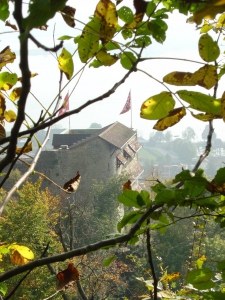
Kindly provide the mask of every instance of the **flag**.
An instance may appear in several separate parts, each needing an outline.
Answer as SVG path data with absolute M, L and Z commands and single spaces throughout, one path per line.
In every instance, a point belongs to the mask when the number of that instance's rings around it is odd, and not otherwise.
M 127 112 L 131 109 L 131 92 L 129 92 L 127 100 L 120 114 L 123 114 Z
M 65 112 L 69 110 L 69 92 L 68 92 L 65 97 L 64 100 L 62 107 L 59 112 L 58 115 L 59 116 L 63 115 Z

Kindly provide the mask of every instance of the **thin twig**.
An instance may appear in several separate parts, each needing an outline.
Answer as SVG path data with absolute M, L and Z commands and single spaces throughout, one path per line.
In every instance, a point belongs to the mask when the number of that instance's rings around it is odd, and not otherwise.
M 153 279 L 154 293 L 153 299 L 156 300 L 157 300 L 157 292 L 158 280 L 156 276 L 153 260 L 152 256 L 151 245 L 150 229 L 148 228 L 146 231 L 146 241 L 148 257 L 148 261 L 151 269 Z M 150 221 L 151 220 L 147 219 L 147 225 L 150 225 Z
M 35 43 L 38 48 L 41 48 L 46 51 L 56 52 L 61 48 L 63 47 L 63 41 L 62 41 L 57 45 L 54 47 L 46 47 L 46 46 L 42 44 L 38 41 L 30 34 L 27 36 Z

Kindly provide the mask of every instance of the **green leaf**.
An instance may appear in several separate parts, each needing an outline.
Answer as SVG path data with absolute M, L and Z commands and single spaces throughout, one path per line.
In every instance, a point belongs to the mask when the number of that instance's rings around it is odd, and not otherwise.
M 151 23 L 143 22 L 139 22 L 137 25 L 136 36 L 143 35 L 151 35 L 152 33 L 152 29 L 151 31 L 150 26 L 149 24 Z
M 217 268 L 218 270 L 225 271 L 225 260 L 222 260 L 217 263 Z
M 191 179 L 196 175 L 192 173 L 188 170 L 183 170 L 183 171 L 176 175 L 174 179 L 173 178 L 173 183 L 177 183 L 183 181 L 187 181 L 185 180 Z
M 219 292 L 215 292 L 216 291 L 212 292 L 208 292 L 203 294 L 203 299 L 206 300 L 220 300 L 225 299 L 225 293 Z
M 9 13 L 9 8 L 8 1 L 6 1 L 2 0 L 1 2 L 0 0 L 0 20 L 4 21 L 9 17 L 10 11 Z
M 135 43 L 131 45 L 131 47 L 142 48 L 140 47 L 145 47 L 149 46 L 152 42 L 149 36 L 142 36 L 140 37 L 135 39 L 134 41 Z
M 217 172 L 214 178 L 214 180 L 217 184 L 221 184 L 225 182 L 225 166 L 224 168 L 220 168 Z
M 156 8 L 156 4 L 153 2 L 149 2 L 146 9 L 146 14 L 148 17 L 152 16 L 152 15 L 154 12 Z
M 169 220 L 167 218 L 165 214 L 161 214 L 159 218 L 159 221 L 164 224 L 169 224 Z
M 115 255 L 106 259 L 104 259 L 103 264 L 104 267 L 109 267 L 112 262 L 117 259 L 117 256 Z
M 128 52 L 126 51 L 122 53 L 120 61 L 122 66 L 126 69 L 128 69 L 128 70 L 132 68 L 133 64 L 135 63 L 137 59 L 132 52 Z
M 9 85 L 10 87 L 10 88 L 14 85 L 16 84 L 18 79 L 17 74 L 13 73 L 6 72 L 2 72 L 1 74 L 0 72 L 0 89 L 5 85 Z
M 143 214 L 144 213 L 142 213 L 137 210 L 135 211 L 133 211 L 128 214 L 124 215 L 121 221 L 120 222 L 119 221 L 117 225 L 117 229 L 120 233 L 121 231 L 121 229 L 128 224 L 132 224 L 136 222 Z
M 151 190 L 156 193 L 158 193 L 167 188 L 166 187 L 165 185 L 161 183 L 157 183 L 157 184 L 151 187 Z
M 125 190 L 122 195 L 119 196 L 118 199 L 119 202 L 125 204 L 123 205 L 133 207 L 140 208 L 139 204 L 137 202 L 137 196 L 140 194 L 136 191 L 130 190 Z
M 149 98 L 142 104 L 141 109 L 141 115 L 140 113 L 141 118 L 152 120 L 157 120 L 166 117 L 170 111 L 174 108 L 175 104 L 175 101 L 172 96 L 170 92 L 160 92 L 162 93 L 153 96 Z
M 115 55 L 111 55 L 108 53 L 102 50 L 100 51 L 96 54 L 96 58 L 99 60 L 102 65 L 106 66 L 110 66 L 117 62 L 117 61 L 119 58 Z
M 207 33 L 202 35 L 201 36 L 198 44 L 199 54 L 200 56 L 204 61 L 209 62 L 215 61 L 219 56 L 220 54 L 220 49 L 216 41 L 213 41 L 212 37 L 208 34 Z
M 151 31 L 153 37 L 157 42 L 162 43 L 165 41 L 166 37 L 166 31 L 168 27 L 166 23 L 162 20 L 159 18 L 156 19 L 149 22 L 149 28 Z
M 150 225 L 150 227 L 151 229 L 159 231 L 162 235 L 164 234 L 167 229 L 167 225 L 166 227 L 165 224 L 161 223 L 156 223 L 158 224 L 154 224 Z
M 134 16 L 132 10 L 128 7 L 124 6 L 120 8 L 117 12 L 118 15 L 120 19 L 126 23 L 127 24 L 131 24 L 133 22 L 134 18 Z
M 201 33 L 206 33 L 212 29 L 213 27 L 213 25 L 209 24 L 204 24 L 201 29 L 200 32 Z
M 154 18 L 158 18 L 156 17 L 161 18 L 168 18 L 168 15 L 164 13 L 168 12 L 168 9 L 164 8 L 163 8 L 161 9 L 160 9 L 153 13 L 152 16 Z
M 168 203 L 172 202 L 175 198 L 175 194 L 174 189 L 171 189 L 167 188 L 157 194 L 155 198 L 155 202 L 158 203 Z
M 205 198 L 197 200 L 194 202 L 201 207 L 206 207 L 210 209 L 210 210 L 214 210 L 218 207 L 218 203 L 212 198 L 206 198 L 204 199 Z
M 195 179 L 185 181 L 184 186 L 185 189 L 186 187 L 189 191 L 189 198 L 192 198 L 201 196 L 205 191 L 205 189 L 208 184 L 208 183 L 205 179 L 201 178 L 193 178 Z
M 113 50 L 120 49 L 120 47 L 118 43 L 116 42 L 109 41 L 108 43 L 104 45 L 105 50 L 109 51 Z
M 104 65 L 98 60 L 93 60 L 89 65 L 89 67 L 99 68 L 100 67 Z
M 140 195 L 144 201 L 147 207 L 150 207 L 152 204 L 152 202 L 150 198 L 150 194 L 146 191 L 145 190 L 141 190 Z
M 70 40 L 71 38 L 75 38 L 74 37 L 66 35 L 63 36 L 61 36 L 61 37 L 57 39 L 60 40 Z
M 191 271 L 187 273 L 186 278 L 186 282 L 192 284 L 196 284 L 205 283 L 207 282 L 213 277 L 214 273 L 211 269 L 207 268 L 203 268 L 205 269 L 197 269 L 191 270 Z
M 71 79 L 72 75 L 73 75 L 74 67 L 72 56 L 65 48 L 63 48 L 61 53 L 59 57 L 58 58 L 58 62 L 59 62 L 58 66 L 61 71 L 65 74 L 68 80 Z
M 102 22 L 98 19 L 100 18 L 94 17 L 91 21 L 87 23 L 83 30 L 82 34 L 78 42 L 78 51 L 80 59 L 83 63 L 86 63 L 89 58 L 93 57 L 98 50 L 99 45 L 99 41 L 100 35 L 99 37 L 100 27 L 100 22 Z
M 131 29 L 123 29 L 121 32 L 122 35 L 125 40 L 129 38 L 132 38 L 133 32 Z
M 29 2 L 29 15 L 23 21 L 23 27 L 27 29 L 27 31 L 31 30 L 32 28 L 39 27 L 46 24 L 49 19 L 53 18 L 56 12 L 59 11 L 63 10 L 67 1 L 68 0 L 56 0 L 58 1 L 52 0 L 34 0 Z
M 207 290 L 212 288 L 217 284 L 211 280 L 208 281 L 199 283 L 194 283 L 192 284 L 194 288 L 198 289 L 199 290 Z
M 177 91 L 177 93 L 181 99 L 189 103 L 190 105 L 189 107 L 197 110 L 216 115 L 221 115 L 221 101 L 217 100 L 216 99 L 212 97 L 199 92 L 196 92 L 184 90 L 179 90 L 181 91 Z
M 139 241 L 139 238 L 136 236 L 132 238 L 130 238 L 132 239 L 128 241 L 128 245 L 129 244 L 133 246 Z
M 0 283 L 0 293 L 4 294 L 2 295 L 5 296 L 7 291 L 7 287 L 4 283 Z

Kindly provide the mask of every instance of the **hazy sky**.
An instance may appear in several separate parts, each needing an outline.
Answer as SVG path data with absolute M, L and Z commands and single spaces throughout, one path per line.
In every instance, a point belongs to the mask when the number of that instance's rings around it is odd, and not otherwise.
M 140 118 L 140 110 L 141 104 L 151 96 L 165 90 L 163 86 L 141 72 L 136 72 L 130 76 L 126 82 L 110 97 L 83 110 L 79 115 L 75 115 L 70 117 L 71 128 L 85 128 L 89 127 L 91 123 L 96 122 L 104 126 L 118 121 L 129 127 L 131 122 L 131 116 L 130 112 L 123 115 L 119 115 L 126 101 L 129 92 L 131 89 L 132 101 L 132 121 L 133 128 L 138 130 L 139 135 L 148 138 L 156 121 L 149 121 Z M 195 60 L 202 61 L 198 54 L 198 47 L 199 31 L 196 31 L 195 25 L 186 23 L 187 17 L 174 12 L 168 21 L 169 27 L 166 40 L 163 44 L 159 44 L 154 41 L 150 47 L 144 51 L 144 55 L 159 58 L 141 63 L 138 67 L 157 79 L 162 80 L 163 76 L 172 71 L 195 71 L 202 65 L 174 60 L 164 60 L 161 58 L 172 57 L 176 57 Z M 53 55 L 37 48 L 32 42 L 29 43 L 30 53 L 29 61 L 31 71 L 40 74 L 32 80 L 32 92 L 44 106 L 48 106 L 58 93 L 59 74 L 57 61 Z M 84 72 L 75 90 L 70 99 L 70 109 L 76 108 L 87 101 L 92 99 L 106 92 L 112 87 L 114 83 L 120 80 L 127 71 L 121 67 L 119 60 L 113 67 L 103 67 L 96 69 L 87 67 Z M 69 27 L 63 22 L 61 15 L 57 14 L 57 18 L 53 21 L 48 22 L 49 27 L 46 32 L 33 29 L 32 34 L 44 44 L 51 47 L 53 46 L 53 30 L 55 24 L 55 39 L 63 35 L 70 35 L 76 37 L 84 26 L 77 21 L 75 30 Z M 87 22 L 89 16 L 93 14 L 97 1 L 83 0 L 72 0 L 67 3 L 76 8 L 76 18 L 83 22 Z M 200 122 L 187 115 L 180 123 L 170 129 L 173 135 L 181 135 L 182 131 L 188 126 L 192 126 L 199 136 L 207 123 Z M 6 46 L 10 45 L 12 51 L 17 53 L 17 57 L 16 62 L 19 63 L 19 47 L 17 33 L 13 33 L 5 35 L 1 35 L 1 50 Z M 41 108 L 31 95 L 29 97 L 27 107 L 28 114 L 36 121 L 39 117 Z M 220 119 L 214 122 L 215 131 L 219 137 L 224 138 L 224 124 Z M 73 53 L 76 47 L 72 40 L 64 42 L 64 47 Z M 65 89 L 62 95 L 64 97 L 67 91 L 71 91 L 76 83 L 78 78 L 77 76 Z M 75 54 L 74 59 L 74 73 L 78 72 L 82 66 Z M 220 81 L 220 88 L 218 92 L 218 98 L 222 96 L 223 91 L 224 79 Z M 200 91 L 207 94 L 212 92 L 199 87 L 195 88 L 190 87 L 190 90 Z M 21 73 L 13 63 L 7 66 L 14 72 Z M 69 122 L 68 118 L 58 123 L 64 127 L 68 127 Z M 10 29 L 0 22 L 0 32 L 8 31 Z M 120 6 L 131 3 L 131 0 L 124 0 Z M 171 90 L 175 91 L 179 88 L 170 86 Z M 64 76 L 63 85 L 67 84 L 67 80 Z M 12 108 L 12 104 L 7 104 L 7 109 Z M 11 125 L 7 125 L 8 131 Z

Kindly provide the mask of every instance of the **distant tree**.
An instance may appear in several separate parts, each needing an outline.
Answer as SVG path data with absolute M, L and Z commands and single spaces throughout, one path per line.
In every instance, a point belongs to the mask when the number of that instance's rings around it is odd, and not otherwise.
M 192 158 L 196 157 L 197 155 L 197 149 L 196 145 L 189 140 L 185 139 L 176 139 L 173 144 L 173 148 L 172 148 L 175 153 L 177 153 L 177 154 L 183 163 L 190 163 Z
M 190 140 L 195 139 L 196 134 L 195 133 L 194 129 L 189 126 L 182 132 L 182 137 L 185 139 Z
M 173 138 L 171 131 L 167 131 L 164 135 L 164 139 L 167 143 L 168 142 L 172 141 L 172 136 Z
M 204 129 L 202 133 L 202 140 L 206 141 L 208 136 L 209 130 L 209 125 L 207 124 Z M 216 138 L 216 133 L 214 132 L 212 137 L 212 141 L 214 142 Z
M 90 127 L 88 128 L 97 128 L 95 129 L 99 128 L 102 128 L 102 125 L 98 123 L 91 123 Z

